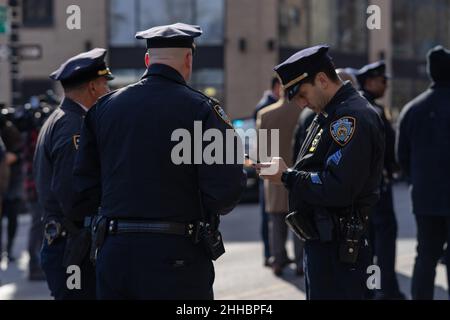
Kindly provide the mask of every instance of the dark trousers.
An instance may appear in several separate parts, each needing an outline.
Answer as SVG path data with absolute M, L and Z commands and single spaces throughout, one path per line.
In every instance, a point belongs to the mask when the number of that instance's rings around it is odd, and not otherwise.
M 413 273 L 411 294 L 414 300 L 429 300 L 433 299 L 434 291 L 434 285 L 437 263 L 444 253 L 444 245 L 447 241 L 447 246 L 450 242 L 450 217 L 425 215 L 416 215 L 417 231 L 417 238 L 418 244 L 416 249 L 417 251 Z M 447 273 L 449 273 L 449 256 L 445 258 L 447 266 Z M 446 250 L 447 256 L 449 250 Z M 450 282 L 449 277 L 447 280 Z
M 323 243 L 319 241 L 306 241 L 304 249 L 305 253 L 305 287 L 308 300 L 364 300 L 367 287 L 366 283 L 368 278 L 367 269 L 370 264 L 370 249 L 367 240 L 363 239 L 360 246 L 358 258 L 356 264 L 348 264 L 340 262 L 339 257 L 339 243 L 335 241 Z
M 53 241 L 51 245 L 48 245 L 47 240 L 43 240 L 43 246 L 41 252 L 41 265 L 46 277 L 47 283 L 53 297 L 57 300 L 96 300 L 96 291 L 95 270 L 88 257 L 86 257 L 80 267 L 81 275 L 81 289 L 69 289 L 67 285 L 67 278 L 72 274 L 68 274 L 66 268 L 63 267 L 63 259 L 66 242 L 66 238 L 60 238 Z
M 42 246 L 43 236 L 43 223 L 41 220 L 43 213 L 41 205 L 37 202 L 33 202 L 29 204 L 31 213 L 32 220 L 29 232 L 28 248 L 28 252 L 30 257 L 29 265 L 29 269 L 30 273 L 37 272 L 41 272 L 39 252 Z
M 390 184 L 384 186 L 380 195 L 380 199 L 373 212 L 370 218 L 370 242 L 372 246 L 373 255 L 376 256 L 377 265 L 380 267 L 381 275 L 381 288 L 379 293 L 383 294 L 386 298 L 391 297 L 396 297 L 399 293 L 399 286 L 395 271 L 396 249 L 397 227 L 397 221 L 395 215 L 393 203 L 392 187 Z
M 259 186 L 259 201 L 261 208 L 261 231 L 264 248 L 264 257 L 268 260 L 271 256 L 270 248 L 269 231 L 269 217 L 265 209 L 264 185 L 264 180 L 260 179 Z
M 17 223 L 18 215 L 20 210 L 20 206 L 21 200 L 19 199 L 3 199 L 3 206 L 2 215 L 7 218 L 7 236 L 6 251 L 9 257 L 12 253 L 12 250 L 17 230 Z M 0 253 L 2 250 L 2 222 L 0 219 Z
M 280 266 L 284 265 L 289 259 L 286 248 L 286 243 L 288 236 L 288 227 L 285 221 L 285 217 L 287 216 L 287 213 L 269 213 L 269 237 L 271 246 L 270 246 L 273 259 L 273 263 Z M 293 237 L 295 262 L 298 267 L 303 267 L 303 246 L 304 242 L 294 235 Z
M 174 235 L 150 234 L 134 234 L 108 235 L 98 254 L 96 266 L 97 276 L 97 291 L 99 299 L 166 300 L 213 300 L 214 268 L 212 262 L 206 255 L 204 249 L 201 245 L 194 245 L 192 241 L 182 236 Z

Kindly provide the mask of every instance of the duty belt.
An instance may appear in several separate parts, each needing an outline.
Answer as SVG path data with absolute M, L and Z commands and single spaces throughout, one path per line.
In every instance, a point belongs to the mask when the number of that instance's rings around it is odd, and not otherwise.
M 193 236 L 196 228 L 196 225 L 192 223 L 185 224 L 185 223 L 168 222 L 152 221 L 144 221 L 122 220 L 113 219 L 109 221 L 108 234 L 139 233 L 147 233 L 168 234 L 188 236 L 188 237 Z

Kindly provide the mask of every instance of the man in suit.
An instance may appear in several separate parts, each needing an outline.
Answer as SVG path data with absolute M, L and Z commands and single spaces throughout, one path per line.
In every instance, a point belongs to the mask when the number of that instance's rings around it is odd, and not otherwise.
M 288 165 L 292 166 L 293 151 L 291 147 L 292 136 L 301 110 L 293 102 L 289 102 L 283 98 L 277 102 L 258 112 L 256 125 L 258 129 L 264 129 L 268 130 L 267 146 L 259 146 L 262 147 L 267 147 L 267 155 L 275 156 L 279 156 L 289 161 Z M 291 262 L 287 254 L 286 247 L 287 233 L 288 229 L 284 219 L 288 213 L 288 192 L 284 186 L 274 184 L 268 181 L 264 181 L 264 187 L 265 209 L 269 218 L 269 235 L 270 251 L 272 254 L 271 263 L 272 269 L 275 275 L 280 276 L 285 266 Z M 295 262 L 297 265 L 296 271 L 297 275 L 303 275 L 303 243 L 298 237 L 294 237 Z M 270 130 L 279 130 L 279 141 L 271 141 L 271 137 Z M 271 150 L 272 143 L 279 143 L 279 155 L 273 154 L 277 150 Z

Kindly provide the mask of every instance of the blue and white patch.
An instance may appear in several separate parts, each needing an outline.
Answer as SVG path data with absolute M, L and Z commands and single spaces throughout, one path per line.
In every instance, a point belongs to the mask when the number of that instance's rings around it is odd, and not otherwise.
M 311 173 L 310 176 L 311 180 L 313 184 L 317 184 L 321 185 L 322 183 L 322 182 L 318 173 Z
M 341 150 L 338 150 L 338 151 L 331 155 L 327 160 L 327 165 L 330 165 L 330 163 L 334 163 L 336 166 L 340 164 L 339 163 L 342 157 L 342 153 Z
M 345 146 L 351 139 L 354 133 L 356 124 L 356 119 L 352 117 L 343 117 L 333 122 L 330 127 L 330 132 L 333 140 L 341 146 Z

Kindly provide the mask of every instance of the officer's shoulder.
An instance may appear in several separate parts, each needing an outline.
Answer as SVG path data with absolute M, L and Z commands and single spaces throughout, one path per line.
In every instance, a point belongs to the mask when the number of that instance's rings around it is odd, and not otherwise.
M 354 117 L 362 122 L 366 121 L 370 121 L 371 119 L 379 117 L 379 115 L 375 108 L 363 97 L 359 95 L 354 95 L 349 99 L 345 101 L 337 108 L 336 115 L 339 117 L 343 117 L 347 116 Z
M 119 93 L 120 91 L 124 89 L 125 88 L 118 88 L 120 89 L 113 90 L 102 96 L 97 100 L 96 104 L 97 106 L 100 105 L 104 104 L 111 100 L 114 96 L 115 95 Z
M 192 99 L 194 99 L 194 105 L 198 112 L 198 116 L 202 119 L 209 116 L 210 114 L 214 114 L 222 121 L 229 126 L 232 127 L 232 123 L 231 120 L 223 109 L 219 100 L 213 97 L 207 95 L 200 91 L 196 90 L 190 86 L 186 86 L 187 89 L 191 94 Z
M 280 110 L 284 103 L 284 101 L 280 99 L 280 100 L 266 107 L 259 111 L 258 112 L 258 116 L 265 117 L 275 113 Z

